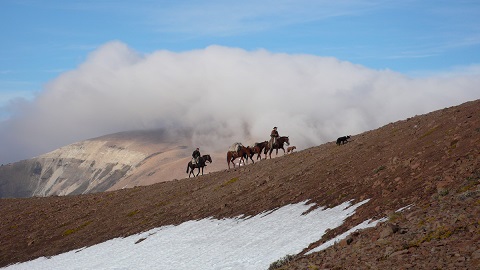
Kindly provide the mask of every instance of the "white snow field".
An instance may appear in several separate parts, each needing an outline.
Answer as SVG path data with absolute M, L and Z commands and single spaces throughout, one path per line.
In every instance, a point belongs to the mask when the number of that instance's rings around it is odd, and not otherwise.
M 177 269 L 223 269 L 241 270 L 246 269 L 268 269 L 270 264 L 289 254 L 296 254 L 300 252 L 310 244 L 321 239 L 327 229 L 332 229 L 341 225 L 346 218 L 354 214 L 357 208 L 369 200 L 353 205 L 349 201 L 328 210 L 320 207 L 313 209 L 316 205 L 305 202 L 289 205 L 251 217 L 241 217 L 219 220 L 211 218 L 183 223 L 177 226 L 167 226 L 156 228 L 146 232 L 123 238 L 117 238 L 92 246 L 72 251 L 48 258 L 43 257 L 27 262 L 11 265 L 2 269 L 43 269 L 47 270 L 56 269 Z M 377 222 L 366 221 L 349 231 L 375 226 Z M 322 249 L 334 244 L 334 240 L 322 245 Z M 342 238 L 335 238 L 336 242 Z M 346 237 L 348 233 L 341 236 Z

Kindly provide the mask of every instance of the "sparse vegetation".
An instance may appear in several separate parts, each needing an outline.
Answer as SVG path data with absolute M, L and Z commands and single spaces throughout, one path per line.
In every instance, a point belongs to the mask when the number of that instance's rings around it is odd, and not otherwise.
M 426 224 L 432 223 L 431 222 L 435 219 L 432 217 L 427 217 L 426 219 L 420 220 L 418 225 L 420 226 L 424 226 Z
M 236 177 L 233 178 L 221 184 L 219 187 L 215 188 L 215 190 L 219 190 L 217 189 L 222 188 L 232 184 L 238 181 L 240 179 Z
M 390 223 L 394 223 L 396 221 L 401 217 L 401 213 L 397 212 L 395 212 L 393 213 L 388 216 L 388 220 Z
M 441 189 L 438 193 L 441 197 L 445 196 L 449 194 L 449 190 L 447 189 Z
M 126 215 L 130 217 L 131 217 L 139 213 L 141 211 L 137 210 L 135 210 L 130 212 Z
M 382 165 L 380 166 L 376 169 L 374 171 L 375 174 L 381 171 L 386 169 L 386 166 Z
M 430 135 L 437 130 L 439 126 L 436 126 L 434 127 L 429 130 L 424 134 L 419 138 L 422 139 Z
M 79 226 L 75 228 L 66 230 L 62 235 L 65 236 L 67 236 L 79 231 L 80 230 L 84 229 L 87 226 L 93 222 L 90 221 L 88 221 Z
M 409 247 L 417 247 L 421 245 L 421 244 L 425 242 L 429 242 L 433 240 L 440 240 L 445 239 L 449 237 L 453 234 L 454 230 L 455 229 L 448 228 L 445 226 L 441 226 L 436 229 L 427 233 L 426 235 L 419 239 L 415 240 L 410 243 Z
M 457 147 L 457 143 L 459 142 L 458 138 L 457 140 L 453 140 L 450 144 L 450 146 L 453 150 L 454 149 Z
M 270 270 L 279 269 L 284 266 L 289 264 L 295 257 L 295 255 L 286 255 L 280 259 L 270 264 L 269 268 L 267 269 Z

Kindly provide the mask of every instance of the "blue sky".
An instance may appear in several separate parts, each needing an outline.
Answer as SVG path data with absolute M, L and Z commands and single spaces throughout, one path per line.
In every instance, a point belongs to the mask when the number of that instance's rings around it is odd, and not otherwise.
M 310 94 L 318 95 L 325 108 L 325 115 L 318 115 L 314 103 L 301 107 L 288 107 L 298 124 L 291 123 L 290 128 L 297 130 L 305 128 L 303 147 L 311 146 L 333 138 L 337 134 L 358 132 L 404 117 L 479 98 L 480 92 L 476 87 L 480 71 L 480 1 L 454 0 L 449 1 L 409 0 L 400 1 L 376 0 L 352 1 L 273 0 L 265 1 L 119 1 L 94 0 L 66 1 L 1 0 L 0 5 L 0 131 L 0 162 L 28 157 L 78 140 L 138 127 L 151 128 L 168 125 L 165 116 L 190 110 L 191 105 L 182 102 L 185 94 L 199 85 L 206 88 L 208 94 L 198 98 L 206 102 L 230 97 L 232 91 L 251 91 L 250 95 L 272 96 L 282 88 L 285 93 L 295 92 L 308 99 Z M 259 125 L 271 127 L 272 120 L 266 118 L 251 124 L 246 112 L 242 112 L 243 122 L 235 123 L 246 128 L 245 134 L 253 136 L 260 131 Z M 210 115 L 193 114 L 175 121 L 188 126 L 187 121 L 205 121 L 226 108 L 216 103 L 210 105 L 213 111 Z M 351 121 L 341 125 L 327 110 L 344 110 L 352 114 Z M 72 122 L 84 123 L 82 129 L 58 130 L 50 124 L 53 120 L 68 126 Z M 159 110 L 159 104 L 144 105 L 152 99 L 160 97 L 166 110 Z M 127 103 L 133 100 L 137 103 L 119 120 Z M 134 88 L 144 100 L 128 96 Z M 59 111 L 69 116 L 68 121 L 56 118 Z M 284 99 L 279 96 L 277 104 L 285 109 Z M 233 125 L 226 119 L 216 119 L 226 126 Z M 93 111 L 89 116 L 82 112 L 86 107 Z M 182 109 L 175 108 L 170 104 L 178 104 Z M 255 114 L 265 114 L 255 108 Z M 75 103 L 67 98 L 76 97 Z
M 75 68 L 84 61 L 88 53 L 105 43 L 114 40 L 120 40 L 141 53 L 148 53 L 158 50 L 168 50 L 178 52 L 204 48 L 210 45 L 219 45 L 253 50 L 262 48 L 272 52 L 329 56 L 376 69 L 389 69 L 413 75 L 419 72 L 437 72 L 480 63 L 480 2 L 456 0 L 444 1 L 377 1 L 373 0 L 363 1 L 101 1 L 56 1 L 2 0 L 0 4 L 1 37 L 0 52 L 0 94 L 3 100 L 13 98 L 16 94 L 23 96 L 32 91 L 41 91 L 44 84 L 61 73 Z

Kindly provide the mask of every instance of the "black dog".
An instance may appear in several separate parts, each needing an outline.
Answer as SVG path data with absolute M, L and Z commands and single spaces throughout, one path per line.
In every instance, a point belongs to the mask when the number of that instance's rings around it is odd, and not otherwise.
M 347 143 L 349 138 L 351 137 L 349 136 L 342 136 L 344 137 L 339 137 L 336 142 L 337 145 L 339 145 Z

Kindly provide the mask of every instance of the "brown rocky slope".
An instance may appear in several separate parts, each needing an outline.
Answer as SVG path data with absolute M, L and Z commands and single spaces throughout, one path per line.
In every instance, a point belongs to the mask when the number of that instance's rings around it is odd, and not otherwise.
M 193 179 L 176 180 L 152 185 L 101 193 L 74 196 L 0 200 L 0 266 L 56 254 L 147 230 L 156 227 L 209 217 L 233 217 L 241 214 L 252 215 L 289 204 L 309 200 L 321 206 L 334 206 L 348 200 L 371 200 L 365 204 L 339 228 L 330 231 L 319 241 L 279 268 L 286 269 L 479 269 L 480 259 L 480 99 L 464 104 L 389 124 L 381 128 L 353 136 L 350 143 L 339 146 L 332 142 L 284 156 L 251 164 L 240 168 L 216 172 Z M 355 233 L 326 250 L 308 255 L 302 255 L 332 237 L 370 218 L 388 217 L 388 221 L 373 228 Z M 394 212 L 404 206 L 411 206 L 402 212 Z

